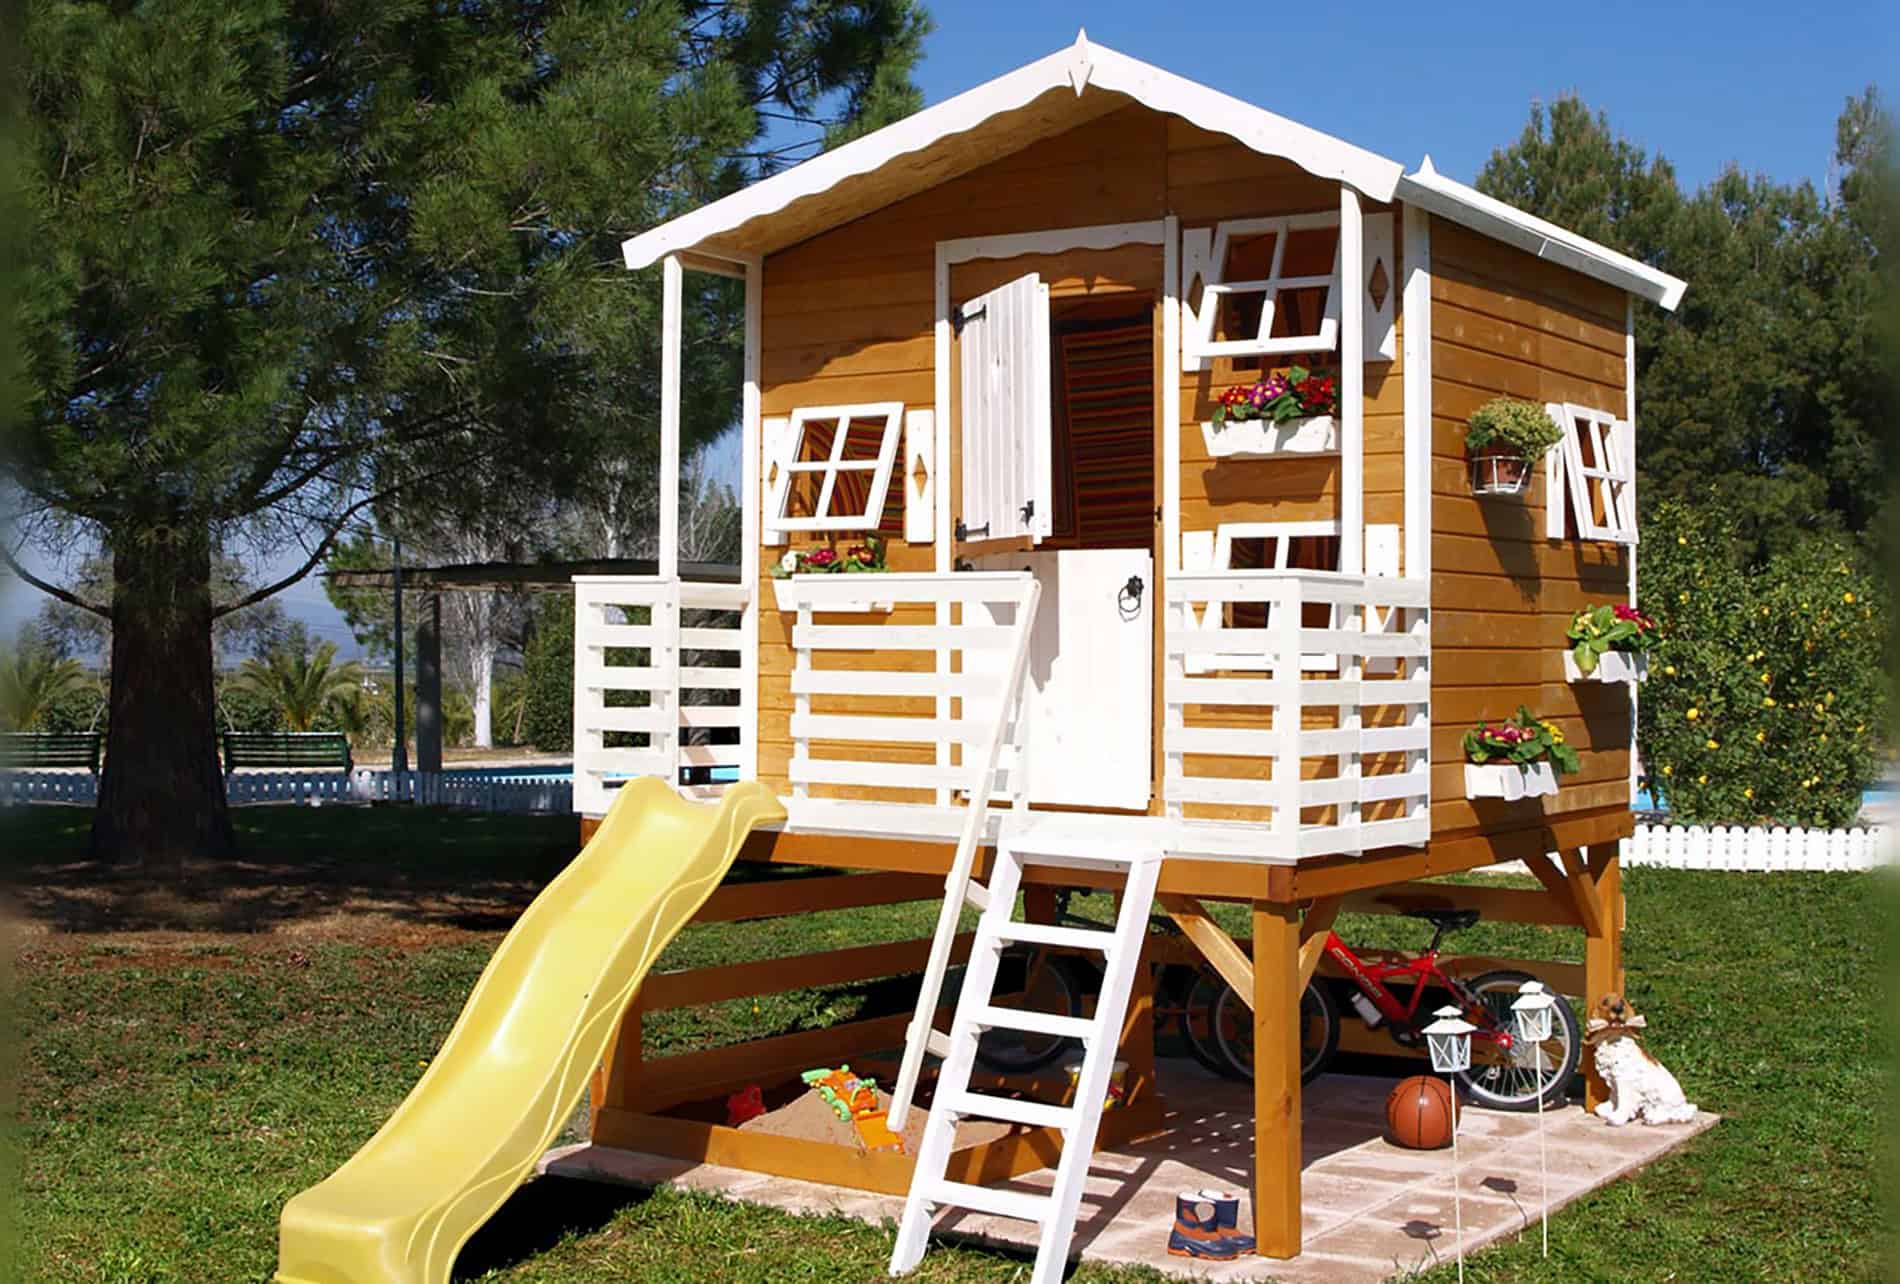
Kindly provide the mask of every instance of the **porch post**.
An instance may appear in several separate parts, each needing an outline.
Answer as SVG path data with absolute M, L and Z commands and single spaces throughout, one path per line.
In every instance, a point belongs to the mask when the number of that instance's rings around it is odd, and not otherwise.
M 763 604 L 761 595 L 767 590 L 759 567 L 763 501 L 761 483 L 762 257 L 756 256 L 747 259 L 744 270 L 744 385 L 742 401 L 741 580 L 749 596 L 742 620 L 741 703 L 745 711 L 739 757 L 740 779 L 753 780 L 758 778 L 759 696 L 758 686 L 759 626 Z
M 1340 187 L 1340 380 L 1339 384 L 1340 516 L 1340 571 L 1350 574 L 1363 574 L 1364 514 L 1364 267 L 1362 211 L 1358 192 L 1343 182 Z
M 1260 1255 L 1285 1259 L 1299 1255 L 1302 1245 L 1302 1112 L 1300 1062 L 1300 915 L 1294 904 L 1255 901 L 1252 914 L 1255 1128 L 1254 1230 Z
M 679 511 L 682 300 L 683 266 L 677 255 L 667 255 L 663 261 L 662 329 L 659 488 L 659 513 L 658 576 L 665 579 L 677 578 L 679 557 Z
M 1584 1008 L 1586 1015 L 1606 993 L 1624 993 L 1625 979 L 1621 953 L 1624 912 L 1621 884 L 1619 850 L 1616 842 L 1590 847 L 1587 851 L 1587 872 L 1593 884 L 1598 912 L 1594 924 L 1586 919 Z M 1608 1099 L 1608 1088 L 1597 1073 L 1591 1049 L 1585 1049 L 1583 1059 L 1586 1076 L 1585 1109 L 1593 1111 L 1600 1102 Z M 1571 869 L 1571 882 L 1579 881 L 1577 870 Z
M 1429 213 L 1410 203 L 1404 207 L 1402 326 L 1402 378 L 1404 398 L 1403 571 L 1408 579 L 1429 579 L 1430 572 L 1431 529 L 1432 385 L 1432 291 Z

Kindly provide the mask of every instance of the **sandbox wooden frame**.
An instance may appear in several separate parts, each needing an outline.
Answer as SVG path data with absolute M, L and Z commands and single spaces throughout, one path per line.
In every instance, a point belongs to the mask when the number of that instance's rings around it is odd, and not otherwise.
M 1394 914 L 1409 897 L 1474 908 L 1494 920 L 1576 928 L 1583 934 L 1583 963 L 1486 958 L 1447 959 L 1454 971 L 1514 966 L 1538 975 L 1563 994 L 1597 994 L 1624 989 L 1621 941 L 1625 913 L 1617 845 L 1632 827 L 1627 814 L 1559 822 L 1548 829 L 1438 843 L 1426 850 L 1280 866 L 1172 859 L 1163 868 L 1158 899 L 1196 951 L 1252 1003 L 1256 1039 L 1254 1220 L 1261 1253 L 1277 1257 L 1297 1256 L 1301 1242 L 1301 1108 L 1297 1023 L 1299 995 L 1320 964 L 1323 936 L 1341 910 Z M 592 1085 L 591 1143 L 885 1194 L 902 1195 L 910 1187 L 911 1157 L 730 1128 L 665 1114 L 674 1106 L 901 1043 L 908 1013 L 655 1059 L 645 1058 L 641 1036 L 642 1013 L 888 975 L 921 967 L 928 941 L 902 941 L 654 975 L 629 1011 Z M 825 839 L 768 832 L 753 835 L 740 859 L 834 871 L 792 881 L 730 882 L 714 894 L 695 922 L 734 921 L 939 899 L 949 848 L 925 842 Z M 1131 1103 L 1105 1120 L 1099 1144 L 1108 1148 L 1160 1128 L 1164 1106 L 1155 1084 L 1151 986 L 1144 968 L 1121 1036 Z M 1015 1128 L 1007 1136 L 958 1151 L 951 1178 L 988 1184 L 1053 1164 L 1060 1142 L 1047 1129 Z M 1543 886 L 1537 889 L 1422 881 L 1509 860 L 1522 860 Z M 1085 874 L 1031 867 L 1025 872 L 1027 913 L 1046 918 L 1056 886 L 1090 886 Z M 1250 905 L 1252 940 L 1238 943 L 1204 911 L 1209 900 Z M 1341 1032 L 1346 1050 L 1416 1056 L 1349 1021 Z M 1604 1088 L 1586 1059 L 1587 1107 L 1604 1100 Z M 984 873 L 993 853 L 985 849 L 978 862 Z M 583 840 L 598 822 L 582 820 Z M 850 868 L 835 863 L 848 850 Z

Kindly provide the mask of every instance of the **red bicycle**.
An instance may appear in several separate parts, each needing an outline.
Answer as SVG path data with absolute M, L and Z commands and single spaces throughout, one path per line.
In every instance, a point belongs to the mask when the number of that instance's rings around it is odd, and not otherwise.
M 1323 950 L 1344 975 L 1343 980 L 1316 977 L 1301 997 L 1302 1080 L 1309 1081 L 1325 1070 L 1338 1050 L 1341 1010 L 1333 990 L 1343 989 L 1356 1015 L 1370 1028 L 1382 1027 L 1399 1046 L 1416 1046 L 1436 1007 L 1453 1001 L 1477 1030 L 1472 1037 L 1472 1067 L 1458 1076 L 1470 1098 L 1483 1106 L 1510 1111 L 1534 1110 L 1541 1096 L 1547 1106 L 1559 1103 L 1580 1062 L 1583 1038 L 1575 1013 L 1567 1003 L 1556 1004 L 1551 1038 L 1533 1046 L 1514 1037 L 1511 1006 L 1530 973 L 1494 969 L 1467 980 L 1442 970 L 1438 962 L 1444 936 L 1470 928 L 1480 917 L 1478 910 L 1419 905 L 1401 912 L 1431 923 L 1436 930 L 1423 953 L 1363 956 L 1329 930 Z M 1229 988 L 1215 1003 L 1212 1033 L 1224 1056 L 1251 1078 L 1253 1019 L 1243 1000 Z

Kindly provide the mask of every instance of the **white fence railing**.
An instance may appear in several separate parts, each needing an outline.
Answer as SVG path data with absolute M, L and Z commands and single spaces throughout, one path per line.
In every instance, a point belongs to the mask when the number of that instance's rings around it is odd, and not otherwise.
M 799 576 L 780 584 L 782 601 L 794 607 L 789 766 L 794 820 L 826 816 L 843 828 L 857 828 L 876 812 L 862 804 L 922 804 L 953 808 L 973 797 L 980 812 L 992 792 L 1000 803 L 1023 805 L 1025 734 L 1019 697 L 1039 589 L 1033 577 L 1020 571 L 941 574 L 886 573 L 875 576 L 879 611 L 854 615 L 867 591 L 860 576 Z
M 1640 825 L 1621 849 L 1625 865 L 1685 869 L 1769 872 L 1780 871 L 1838 871 L 1871 869 L 1893 863 L 1896 858 L 1896 831 L 1887 828 L 1805 829 Z
M 306 804 L 408 801 L 423 804 L 517 813 L 572 811 L 572 784 L 561 777 L 496 778 L 457 772 L 405 772 L 400 782 L 390 770 L 359 768 L 351 772 L 253 771 L 226 777 L 226 798 L 233 804 Z M 96 804 L 99 780 L 88 772 L 0 773 L 0 805 L 41 803 Z
M 574 808 L 588 815 L 604 813 L 621 781 L 653 774 L 699 796 L 724 792 L 713 773 L 744 779 L 756 775 L 756 616 L 744 586 L 635 577 L 575 577 Z
M 1261 852 L 1297 857 L 1427 843 L 1430 835 L 1430 651 L 1429 586 L 1421 581 L 1302 571 L 1239 571 L 1174 575 L 1167 582 L 1163 797 L 1171 818 L 1249 822 L 1272 831 Z

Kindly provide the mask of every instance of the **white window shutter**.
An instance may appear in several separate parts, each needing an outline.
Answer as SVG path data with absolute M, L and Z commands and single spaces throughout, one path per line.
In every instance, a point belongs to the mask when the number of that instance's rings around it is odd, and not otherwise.
M 1367 361 L 1393 361 L 1397 354 L 1396 319 L 1397 293 L 1394 217 L 1389 211 L 1363 215 L 1362 272 L 1365 297 L 1363 310 L 1364 356 Z
M 958 312 L 961 328 L 961 539 L 976 540 L 1028 537 L 1038 542 L 1052 531 L 1052 450 L 1049 291 L 1036 274 L 1029 274 L 968 302 Z
M 789 417 L 763 418 L 761 425 L 762 464 L 760 474 L 762 523 L 762 544 L 770 546 L 786 543 L 786 533 L 777 523 L 782 516 L 790 483 L 789 467 L 793 460 L 795 441 Z
M 905 413 L 904 469 L 901 481 L 905 495 L 904 518 L 904 538 L 908 544 L 925 544 L 933 541 L 935 528 L 935 448 L 934 411 L 924 408 L 912 408 Z

